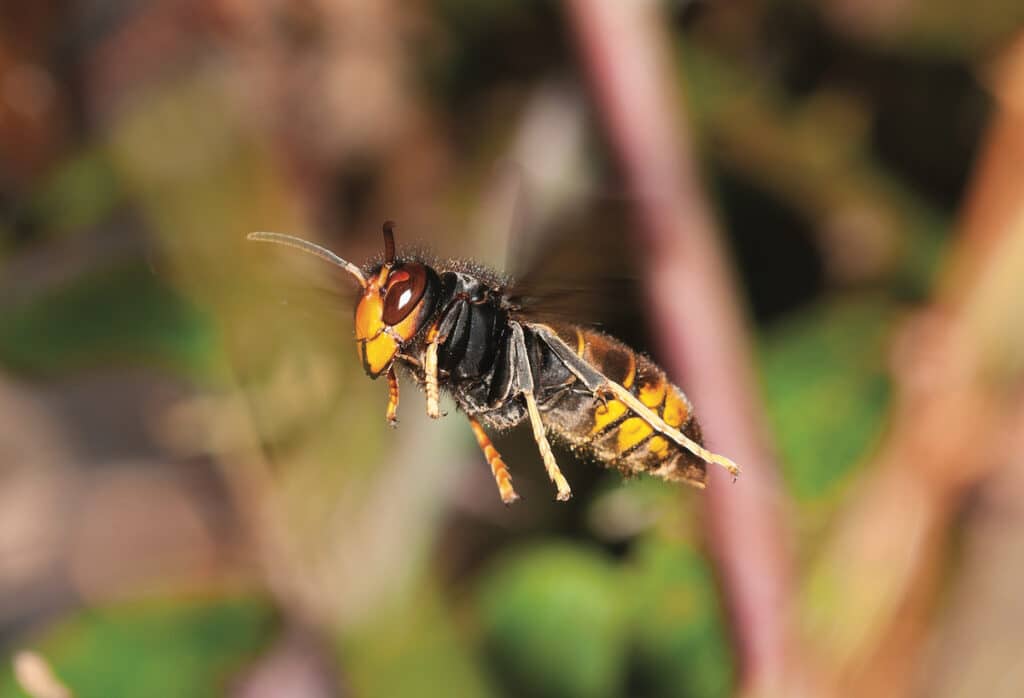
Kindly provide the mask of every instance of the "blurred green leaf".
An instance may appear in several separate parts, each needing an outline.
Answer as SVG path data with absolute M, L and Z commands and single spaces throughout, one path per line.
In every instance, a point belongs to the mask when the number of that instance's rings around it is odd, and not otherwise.
M 422 587 L 406 602 L 388 610 L 378 610 L 367 624 L 347 635 L 342 642 L 343 665 L 355 695 L 365 698 L 423 698 L 457 696 L 469 698 L 491 696 L 492 692 L 453 625 L 450 610 L 443 605 L 440 595 L 429 587 Z
M 4 312 L 4 320 L 0 327 L 0 361 L 17 370 L 40 373 L 60 372 L 95 364 L 122 362 L 163 365 L 192 374 L 202 374 L 208 371 L 215 344 L 214 332 L 207 320 L 195 306 L 143 267 L 120 267 L 77 280 Z
M 58 677 L 72 690 L 76 698 L 110 698 L 116 696 L 144 696 L 148 698 L 196 698 L 225 695 L 225 682 L 271 640 L 275 625 L 273 608 L 264 601 L 250 598 L 226 599 L 166 599 L 84 610 L 63 622 L 31 646 L 49 661 Z M 27 696 L 15 683 L 10 664 L 7 660 L 0 683 L 0 696 Z
M 622 588 L 631 600 L 633 635 L 636 640 L 634 681 L 637 685 L 631 687 L 630 695 L 665 696 L 698 696 L 702 698 L 731 695 L 733 666 L 723 615 L 718 602 L 713 575 L 709 563 L 690 544 L 653 535 L 640 542 L 634 553 Z
M 626 673 L 626 621 L 615 568 L 598 553 L 565 544 L 545 544 L 510 555 L 499 561 L 480 582 L 479 609 L 487 648 L 495 670 L 512 689 L 510 695 L 578 697 L 622 695 Z
M 852 35 L 863 45 L 903 54 L 967 59 L 988 58 L 994 46 L 1010 42 L 1014 34 L 1024 23 L 1024 5 L 1017 0 L 986 0 L 982 3 L 966 3 L 955 0 L 928 0 L 927 2 L 895 3 L 880 3 L 873 9 L 843 12 L 842 6 L 837 6 L 830 21 L 837 27 Z M 820 11 L 820 4 L 803 0 L 803 4 Z
M 679 55 L 687 83 L 687 103 L 709 158 L 739 174 L 805 218 L 812 230 L 826 231 L 835 227 L 839 214 L 867 222 L 865 245 L 875 238 L 877 279 L 891 283 L 896 293 L 922 298 L 929 292 L 950 227 L 949 217 L 910 191 L 909 186 L 880 160 L 864 125 L 870 108 L 854 95 L 819 95 L 815 98 L 792 99 L 778 85 L 760 80 L 732 55 L 701 44 L 686 42 L 680 44 Z M 819 248 L 836 244 L 825 239 L 818 242 Z
M 31 212 L 40 227 L 48 231 L 64 234 L 78 233 L 99 224 L 113 211 L 124 195 L 105 148 L 94 147 L 64 161 L 46 181 L 30 201 Z
M 831 494 L 843 477 L 851 471 L 870 444 L 877 439 L 884 425 L 890 390 L 885 364 L 886 341 L 895 315 L 893 308 L 881 300 L 868 298 L 823 303 L 810 308 L 771 330 L 762 342 L 760 356 L 768 410 L 782 457 L 785 476 L 792 491 L 799 500 L 811 500 Z

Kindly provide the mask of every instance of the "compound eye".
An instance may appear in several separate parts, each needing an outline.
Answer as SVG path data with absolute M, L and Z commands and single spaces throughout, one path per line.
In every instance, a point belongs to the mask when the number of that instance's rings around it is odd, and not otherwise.
M 427 284 L 427 273 L 424 265 L 417 263 L 410 263 L 401 266 L 390 274 L 386 294 L 384 299 L 382 319 L 385 325 L 392 326 L 396 325 L 406 318 L 417 305 L 425 292 Z

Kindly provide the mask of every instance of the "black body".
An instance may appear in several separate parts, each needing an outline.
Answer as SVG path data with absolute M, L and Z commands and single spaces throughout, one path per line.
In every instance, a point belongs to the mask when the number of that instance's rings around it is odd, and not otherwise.
M 390 389 L 386 419 L 395 425 L 400 391 L 394 364 L 400 362 L 425 389 L 428 415 L 437 419 L 439 387 L 448 391 L 466 415 L 496 479 L 504 503 L 517 499 L 507 468 L 480 425 L 506 430 L 528 419 L 549 476 L 563 501 L 571 496 L 571 488 L 560 471 L 547 438 L 549 431 L 576 451 L 590 454 L 599 462 L 628 474 L 645 473 L 703 488 L 706 478 L 706 462 L 716 462 L 736 476 L 740 470 L 732 461 L 703 448 L 700 429 L 688 399 L 650 359 L 609 336 L 574 321 L 554 324 L 540 322 L 535 297 L 520 307 L 513 299 L 525 298 L 522 287 L 508 291 L 508 281 L 479 266 L 456 261 L 435 266 L 418 258 L 396 259 L 391 222 L 384 223 L 385 261 L 361 269 L 314 243 L 278 233 L 251 233 L 249 239 L 284 244 L 325 259 L 355 278 L 363 291 L 355 311 L 355 334 L 363 366 L 371 379 L 386 375 Z
M 430 327 L 436 327 L 438 336 L 438 382 L 450 392 L 462 410 L 494 428 L 503 429 L 517 425 L 526 418 L 526 407 L 513 388 L 522 382 L 513 347 L 513 316 L 516 310 L 492 279 L 481 279 L 480 274 L 463 271 L 442 271 L 440 275 L 440 290 L 432 298 L 434 316 L 408 350 L 408 354 L 419 355 Z M 528 326 L 521 326 L 529 358 L 529 371 L 539 405 L 544 408 L 556 394 L 573 382 L 573 375 Z M 415 362 L 412 373 L 418 382 L 423 382 L 422 370 L 415 370 Z

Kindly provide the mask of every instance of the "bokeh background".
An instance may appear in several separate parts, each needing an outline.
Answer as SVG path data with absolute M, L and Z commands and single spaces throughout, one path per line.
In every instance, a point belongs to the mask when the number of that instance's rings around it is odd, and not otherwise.
M 1024 686 L 1024 311 L 1024 6 L 1017 0 L 742 0 L 734 2 L 279 0 L 52 0 L 0 5 L 0 645 L 3 696 L 898 696 L 1020 696 Z M 249 230 L 280 230 L 317 240 L 358 264 L 381 252 L 380 222 L 398 220 L 398 240 L 525 274 L 537 269 L 580 294 L 578 313 L 653 355 L 693 397 L 712 446 L 746 468 L 735 485 L 716 473 L 705 493 L 611 473 L 558 453 L 576 496 L 558 504 L 525 429 L 497 438 L 523 500 L 504 508 L 463 418 L 426 419 L 421 393 L 405 380 L 398 430 L 385 428 L 386 387 L 363 376 L 352 339 L 352 289 L 315 259 L 242 241 Z

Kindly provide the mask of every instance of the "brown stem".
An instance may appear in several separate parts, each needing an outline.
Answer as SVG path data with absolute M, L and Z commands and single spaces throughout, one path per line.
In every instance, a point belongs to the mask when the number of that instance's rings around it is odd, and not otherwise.
M 996 91 L 1001 107 L 991 124 L 968 195 L 958 237 L 950 253 L 942 283 L 932 307 L 907 325 L 893 355 L 895 396 L 891 426 L 859 488 L 835 523 L 834 532 L 813 568 L 807 599 L 825 599 L 820 608 L 810 608 L 805 622 L 827 671 L 837 676 L 845 695 L 913 695 L 919 672 L 914 671 L 925 644 L 949 549 L 950 533 L 966 495 L 997 468 L 1010 462 L 1012 452 L 1006 448 L 1019 426 L 1019 409 L 1024 396 L 1024 338 L 1017 329 L 1024 289 L 1024 174 L 1022 170 L 1024 112 L 1013 95 L 1024 95 L 1024 33 L 1006 63 Z
M 760 695 L 780 694 L 792 678 L 787 671 L 788 658 L 794 656 L 789 628 L 792 588 L 787 526 L 782 517 L 782 497 L 773 453 L 763 422 L 746 323 L 733 279 L 698 178 L 686 118 L 681 109 L 665 35 L 654 3 L 614 0 L 566 0 L 567 11 L 608 138 L 637 207 L 639 222 L 635 239 L 643 250 L 649 282 L 648 290 L 660 355 L 671 372 L 684 377 L 684 384 L 696 404 L 712 448 L 738 462 L 745 471 L 734 486 L 723 472 L 713 472 L 707 496 L 708 543 L 716 563 L 733 626 L 744 691 Z

